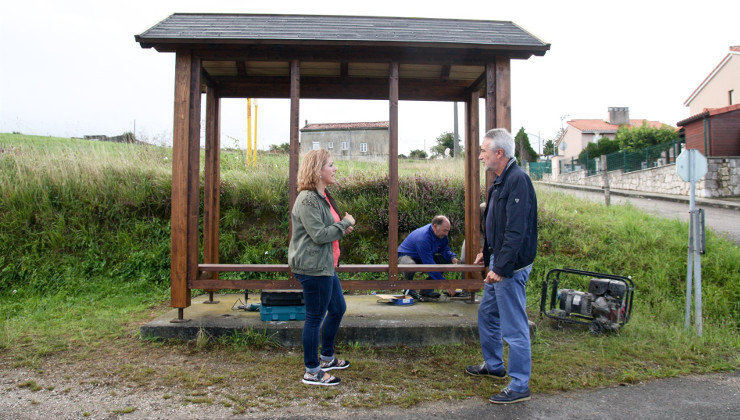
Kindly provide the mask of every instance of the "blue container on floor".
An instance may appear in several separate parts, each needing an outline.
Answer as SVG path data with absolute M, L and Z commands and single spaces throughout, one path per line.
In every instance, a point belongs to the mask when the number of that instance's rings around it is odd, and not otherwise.
M 262 305 L 260 309 L 260 317 L 262 321 L 301 321 L 306 319 L 305 305 L 297 306 L 266 306 Z

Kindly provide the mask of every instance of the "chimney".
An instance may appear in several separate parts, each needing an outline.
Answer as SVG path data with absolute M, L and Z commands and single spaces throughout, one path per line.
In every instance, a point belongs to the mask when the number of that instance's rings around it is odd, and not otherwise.
M 308 124 L 308 120 L 305 120 L 305 126 L 309 125 Z
M 629 114 L 629 107 L 608 107 L 609 115 L 609 123 L 616 125 L 630 125 Z

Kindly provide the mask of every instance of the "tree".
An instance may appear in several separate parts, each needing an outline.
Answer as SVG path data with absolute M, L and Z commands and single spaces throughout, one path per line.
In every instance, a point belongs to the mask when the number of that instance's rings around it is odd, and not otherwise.
M 543 151 L 543 155 L 547 156 L 551 156 L 555 154 L 555 148 L 553 140 L 547 140 L 547 141 L 544 146 Z
M 436 157 L 439 156 L 446 157 L 445 151 L 449 148 L 449 156 L 454 157 L 454 134 L 450 132 L 445 132 L 436 138 L 437 145 L 432 147 L 432 156 Z M 464 151 L 462 146 L 460 146 L 460 154 L 463 155 Z
M 414 150 L 412 150 L 409 155 L 409 158 L 414 159 L 425 159 L 427 158 L 427 154 L 424 150 L 418 149 Z
M 677 136 L 676 130 L 670 126 L 664 125 L 660 128 L 655 128 L 647 126 L 647 121 L 643 121 L 642 126 L 632 128 L 625 126 L 620 127 L 616 135 L 615 139 L 619 142 L 620 148 L 629 151 L 642 149 L 649 146 L 668 142 L 674 140 Z
M 526 161 L 530 162 L 537 161 L 538 155 L 531 146 L 527 135 L 522 126 L 515 136 L 515 155 L 517 158 L 518 162 L 522 162 Z
M 620 150 L 620 144 L 618 140 L 605 137 L 601 137 L 596 143 L 589 143 L 579 155 L 579 162 L 584 162 L 587 156 L 590 159 L 616 152 Z
M 288 142 L 281 144 L 277 145 L 273 144 L 274 145 L 270 145 L 269 150 L 270 152 L 283 153 L 289 153 L 290 149 L 290 146 Z

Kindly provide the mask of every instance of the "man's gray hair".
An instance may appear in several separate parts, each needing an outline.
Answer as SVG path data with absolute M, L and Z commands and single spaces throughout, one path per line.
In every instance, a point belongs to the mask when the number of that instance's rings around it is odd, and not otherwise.
M 432 220 L 432 225 L 437 226 L 441 225 L 446 221 L 448 221 L 448 218 L 446 216 L 442 215 L 436 215 Z
M 497 149 L 501 149 L 504 151 L 507 158 L 513 158 L 515 154 L 515 145 L 514 140 L 510 133 L 505 128 L 495 128 L 487 132 L 484 137 L 491 139 L 489 147 L 491 151 L 495 151 Z

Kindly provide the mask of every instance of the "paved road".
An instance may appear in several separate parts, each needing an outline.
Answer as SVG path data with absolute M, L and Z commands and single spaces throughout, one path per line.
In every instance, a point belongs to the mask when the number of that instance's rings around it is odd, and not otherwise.
M 629 203 L 636 207 L 656 215 L 667 218 L 688 221 L 688 204 L 680 203 L 658 199 L 634 197 L 628 197 L 611 194 L 611 204 L 624 204 Z M 736 245 L 740 245 L 740 211 L 709 206 L 697 205 L 697 208 L 703 208 L 705 212 L 705 224 L 715 232 L 726 237 L 735 242 Z M 560 188 L 538 184 L 538 188 L 556 191 L 597 202 L 604 203 L 604 194 L 600 192 L 595 192 L 565 188 Z

